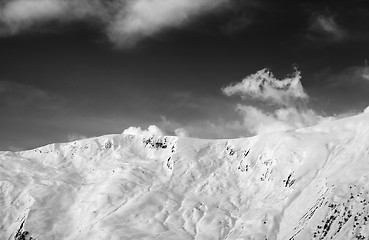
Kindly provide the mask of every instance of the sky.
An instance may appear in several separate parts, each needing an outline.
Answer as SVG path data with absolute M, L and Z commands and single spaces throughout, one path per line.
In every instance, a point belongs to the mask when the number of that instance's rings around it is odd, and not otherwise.
M 328 1 L 260 0 L 16 0 L 8 0 L 0 2 L 0 150 L 18 150 L 29 149 L 55 142 L 62 142 L 114 133 L 172 135 L 202 138 L 230 138 L 245 137 L 273 131 L 286 130 L 309 126 L 360 113 L 369 105 L 369 69 L 367 61 L 369 54 L 369 4 L 364 0 Z

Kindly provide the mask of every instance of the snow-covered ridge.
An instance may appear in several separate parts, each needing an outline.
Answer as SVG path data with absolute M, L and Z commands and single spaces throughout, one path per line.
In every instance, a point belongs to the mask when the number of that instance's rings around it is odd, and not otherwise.
M 300 130 L 261 135 L 249 138 L 225 140 L 207 140 L 172 137 L 147 137 L 127 135 L 110 135 L 61 144 L 54 144 L 23 152 L 0 152 L 0 239 L 176 239 L 355 239 L 369 239 L 369 113 L 364 114 Z

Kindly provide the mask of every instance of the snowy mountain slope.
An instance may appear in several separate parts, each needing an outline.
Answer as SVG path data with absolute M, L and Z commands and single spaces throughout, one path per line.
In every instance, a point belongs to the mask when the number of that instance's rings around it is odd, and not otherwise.
M 292 131 L 261 135 L 243 139 L 221 140 L 206 140 L 172 137 L 148 137 L 125 135 L 111 135 L 61 144 L 54 144 L 23 152 L 0 152 L 0 239 L 111 239 L 281 239 L 369 239 L 369 113 L 364 114 L 313 127 Z

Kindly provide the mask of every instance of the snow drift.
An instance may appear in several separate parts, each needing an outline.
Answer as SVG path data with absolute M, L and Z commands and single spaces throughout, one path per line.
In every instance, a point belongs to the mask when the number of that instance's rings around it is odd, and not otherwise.
M 304 129 L 261 135 L 249 138 L 225 140 L 207 140 L 172 137 L 155 137 L 124 135 L 110 135 L 61 144 L 54 144 L 28 151 L 0 153 L 0 239 L 164 239 L 212 239 L 369 239 L 369 112 L 356 116 Z

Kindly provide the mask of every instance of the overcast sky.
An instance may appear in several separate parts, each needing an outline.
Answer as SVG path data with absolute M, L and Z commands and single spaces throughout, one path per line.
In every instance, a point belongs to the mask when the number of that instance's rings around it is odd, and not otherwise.
M 54 142 L 60 142 L 112 133 L 143 131 L 153 125 L 148 131 L 155 130 L 163 134 L 207 138 L 224 138 L 249 136 L 270 131 L 290 129 L 312 125 L 361 112 L 369 105 L 369 70 L 366 62 L 369 57 L 369 8 L 366 0 L 328 1 L 214 0 L 7 0 L 0 3 L 0 150 L 13 150 L 28 149 Z

